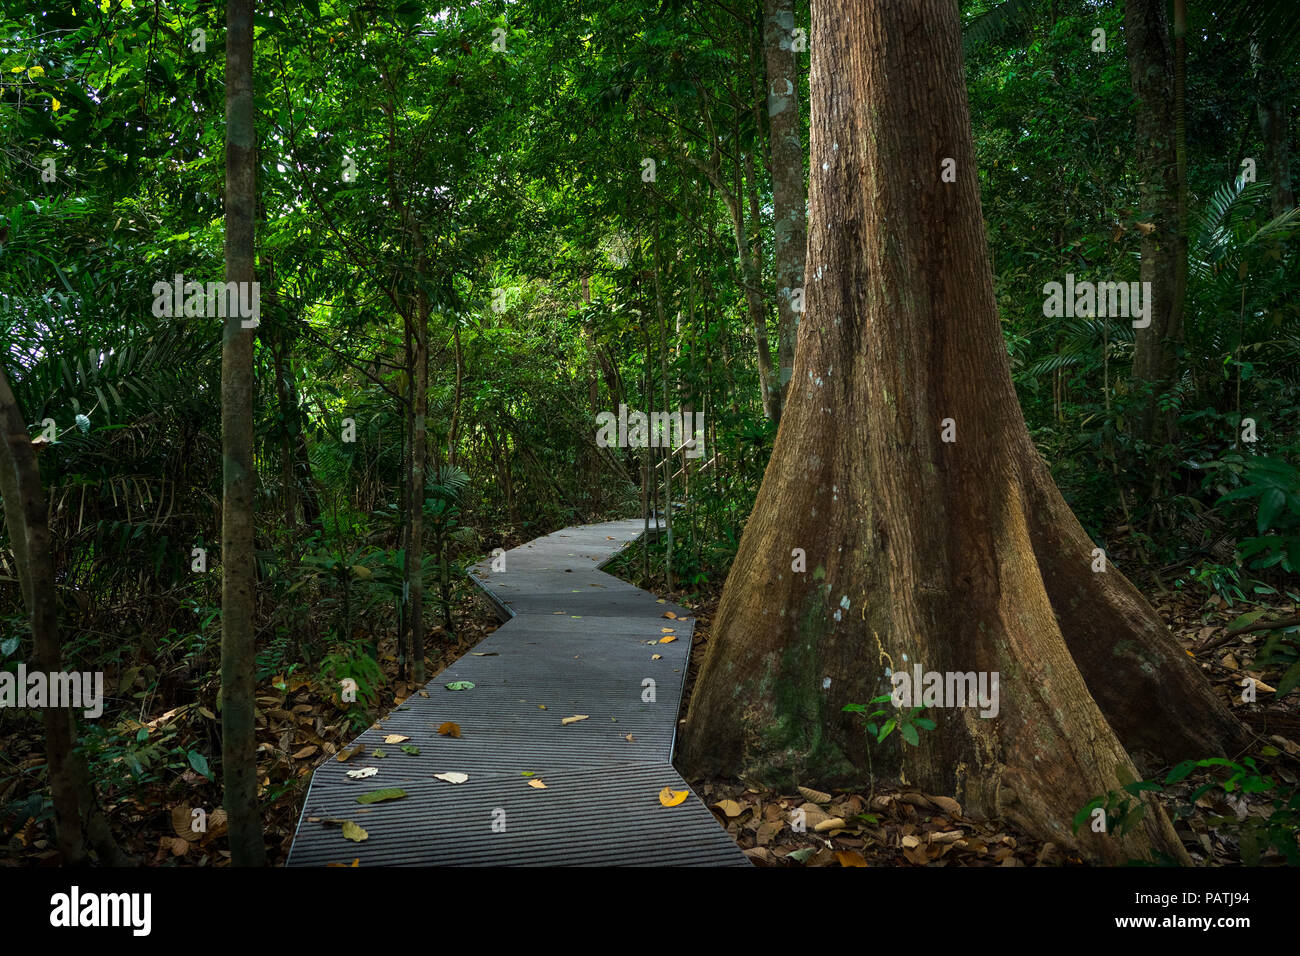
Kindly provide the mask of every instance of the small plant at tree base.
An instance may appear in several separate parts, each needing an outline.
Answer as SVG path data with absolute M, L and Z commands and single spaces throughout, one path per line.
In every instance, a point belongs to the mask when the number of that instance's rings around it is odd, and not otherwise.
M 878 718 L 887 716 L 887 711 L 882 708 L 868 712 L 869 706 L 892 701 L 891 695 L 885 694 L 872 699 L 868 704 L 845 704 L 841 711 L 864 714 L 866 732 L 875 738 L 877 743 L 883 743 L 896 728 L 906 742 L 914 746 L 919 745 L 919 730 L 931 731 L 937 726 L 932 719 L 918 716 L 924 708 L 920 706 L 915 706 L 906 711 L 900 711 L 898 716 L 890 717 L 882 723 L 878 723 Z
M 1225 767 L 1227 777 L 1211 780 L 1195 788 L 1171 810 L 1173 819 L 1188 818 L 1196 812 L 1198 800 L 1213 789 L 1221 788 L 1225 795 L 1271 794 L 1271 812 L 1266 816 L 1249 815 L 1240 821 L 1235 815 L 1209 817 L 1206 823 L 1236 835 L 1243 863 L 1257 866 L 1264 850 L 1271 846 L 1279 852 L 1292 867 L 1300 865 L 1300 787 L 1280 784 L 1258 768 L 1253 757 L 1244 757 L 1239 761 L 1216 757 L 1181 762 L 1172 769 L 1163 782 L 1134 780 L 1123 768 L 1116 768 L 1122 782 L 1122 791 L 1109 791 L 1086 804 L 1073 818 L 1074 833 L 1087 822 L 1099 806 L 1105 811 L 1106 831 L 1121 836 L 1142 820 L 1146 806 L 1134 799 L 1142 792 L 1168 793 L 1166 788 L 1185 779 L 1196 769 Z M 1274 757 L 1280 753 L 1270 745 L 1261 749 L 1263 756 Z

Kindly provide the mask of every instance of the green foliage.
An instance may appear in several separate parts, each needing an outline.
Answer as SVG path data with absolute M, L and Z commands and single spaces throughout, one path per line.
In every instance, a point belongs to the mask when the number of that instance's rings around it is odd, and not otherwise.
M 1090 820 L 1095 809 L 1101 807 L 1105 812 L 1106 832 L 1122 835 L 1138 824 L 1146 809 L 1138 797 L 1144 791 L 1171 798 L 1171 813 L 1175 820 L 1197 814 L 1197 801 L 1216 790 L 1226 797 L 1267 795 L 1268 810 L 1261 814 L 1249 813 L 1241 820 L 1236 812 L 1226 815 L 1214 814 L 1204 820 L 1206 824 L 1235 837 L 1244 864 L 1258 866 L 1262 853 L 1271 848 L 1281 854 L 1291 866 L 1300 866 L 1300 789 L 1294 784 L 1285 784 L 1260 770 L 1254 758 L 1247 756 L 1237 761 L 1219 757 L 1184 761 L 1172 768 L 1163 781 L 1137 781 L 1125 773 L 1119 774 L 1124 781 L 1120 791 L 1110 791 L 1086 804 L 1072 819 L 1074 832 Z M 1196 770 L 1208 770 L 1219 775 L 1193 788 L 1184 795 L 1176 795 L 1168 788 L 1185 780 Z M 1276 748 L 1264 747 L 1264 756 L 1277 757 Z
M 881 722 L 879 718 L 887 716 L 888 712 L 882 708 L 869 710 L 870 705 L 883 704 L 892 700 L 891 695 L 885 694 L 872 699 L 868 705 L 851 703 L 843 706 L 842 712 L 862 713 L 866 732 L 878 743 L 883 743 L 896 728 L 908 745 L 919 746 L 919 731 L 933 731 L 937 725 L 931 718 L 917 716 L 926 708 L 922 706 L 914 706 L 906 710 L 896 707 L 896 714 Z

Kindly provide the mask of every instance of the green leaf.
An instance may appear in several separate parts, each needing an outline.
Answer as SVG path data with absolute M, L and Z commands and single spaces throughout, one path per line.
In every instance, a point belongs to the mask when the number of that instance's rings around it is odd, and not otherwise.
M 1167 785 L 1178 782 L 1186 778 L 1196 766 L 1195 760 L 1186 760 L 1175 766 L 1169 773 L 1164 782 Z
M 1257 519 L 1257 530 L 1261 534 L 1271 527 L 1273 521 L 1286 502 L 1286 495 L 1279 489 L 1271 488 L 1261 497 Z
M 810 847 L 806 847 L 787 854 L 787 859 L 793 859 L 797 862 L 804 863 L 816 852 L 816 848 Z
M 11 655 L 18 648 L 20 641 L 19 636 L 13 636 L 0 643 L 0 652 L 5 656 Z
M 1275 699 L 1279 699 L 1286 694 L 1300 683 L 1300 661 L 1298 661 L 1288 669 L 1279 682 Z
M 454 681 L 444 685 L 447 689 L 455 691 L 471 689 L 476 686 L 473 682 L 461 680 L 462 681 Z
M 399 788 L 385 788 L 360 795 L 356 798 L 357 802 L 364 804 L 369 804 L 386 801 L 400 799 L 407 796 L 406 792 Z
M 419 755 L 419 749 L 413 745 L 403 744 L 401 746 L 401 750 L 406 753 L 412 755 Z
M 919 736 L 914 725 L 910 723 L 904 723 L 899 726 L 899 731 L 902 737 L 910 744 L 914 746 L 919 745 Z
M 188 762 L 191 768 L 197 773 L 211 780 L 213 779 L 206 756 L 196 751 L 191 750 L 187 754 Z

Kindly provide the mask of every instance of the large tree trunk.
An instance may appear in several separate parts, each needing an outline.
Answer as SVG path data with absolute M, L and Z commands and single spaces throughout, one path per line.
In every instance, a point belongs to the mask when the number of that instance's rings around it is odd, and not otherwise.
M 1149 391 L 1134 420 L 1135 435 L 1149 442 L 1161 445 L 1173 436 L 1174 413 L 1159 410 L 1159 396 L 1175 384 L 1178 368 L 1178 350 L 1183 338 L 1183 319 L 1187 277 L 1187 228 L 1179 211 L 1181 198 L 1176 99 L 1182 104 L 1182 84 L 1177 82 L 1165 0 L 1128 0 L 1125 5 L 1125 40 L 1132 87 L 1136 100 L 1136 148 L 1134 166 L 1139 171 L 1141 212 L 1153 228 L 1143 234 L 1140 252 L 1140 280 L 1150 283 L 1149 326 L 1136 330 L 1133 369 L 1134 384 Z
M 791 43 L 794 21 L 792 0 L 764 0 L 764 33 L 763 46 L 766 65 L 771 169 L 775 226 L 773 254 L 778 309 L 776 407 L 780 408 L 786 400 L 792 373 L 799 316 L 793 296 L 804 284 L 806 240 L 806 204 L 799 92 L 800 80 Z
M 1168 819 L 1153 805 L 1139 828 L 1120 837 L 1070 831 L 1072 816 L 1093 798 L 1120 788 L 1122 772 L 1138 775 L 1124 747 L 1143 748 L 1162 761 L 1221 752 L 1246 737 L 1136 591 L 1114 570 L 1092 573 L 1092 545 L 1062 500 L 1029 438 L 1014 391 L 994 297 L 974 161 L 956 7 L 945 0 L 906 0 L 877 4 L 814 0 L 812 14 L 812 178 L 808 256 L 810 280 L 786 416 L 727 583 L 683 735 L 683 756 L 692 773 L 735 775 L 779 785 L 861 783 L 872 772 L 962 799 L 969 811 L 1010 819 L 1059 844 L 1112 862 L 1156 849 L 1186 859 Z M 841 708 L 890 692 L 890 670 L 909 672 L 918 664 L 926 671 L 999 673 L 999 714 L 984 719 L 975 709 L 932 710 L 938 726 L 915 746 L 868 749 L 860 720 Z M 941 182 L 941 160 L 956 159 L 957 182 Z M 807 572 L 792 570 L 791 551 L 805 550 Z M 956 442 L 942 441 L 945 423 L 955 427 Z
M 223 333 L 222 378 L 223 492 L 222 525 L 222 632 L 221 661 L 224 806 L 228 815 L 231 862 L 237 866 L 261 866 L 267 863 L 259 813 L 254 714 L 255 676 L 255 565 L 253 533 L 253 498 L 255 482 L 252 411 L 254 334 L 237 315 L 226 318 Z M 256 143 L 253 98 L 253 33 L 251 0 L 228 0 L 226 51 L 226 282 L 254 282 L 254 225 L 256 193 Z

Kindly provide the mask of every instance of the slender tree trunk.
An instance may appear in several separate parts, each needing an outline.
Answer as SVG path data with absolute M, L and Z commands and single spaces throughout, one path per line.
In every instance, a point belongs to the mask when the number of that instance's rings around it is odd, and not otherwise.
M 464 372 L 464 362 L 458 316 L 453 312 L 451 318 L 452 322 L 455 365 L 455 384 L 451 420 L 448 431 L 447 464 L 456 465 L 458 458 L 458 440 L 461 412 Z
M 0 368 L 0 494 L 3 498 L 4 514 L 14 552 L 23 600 L 29 615 L 36 669 L 48 674 L 62 669 L 59 643 L 53 561 L 51 557 L 46 502 L 41 485 L 35 447 L 31 444 L 23 417 L 4 372 Z M 48 707 L 43 711 L 49 783 L 55 815 L 56 843 L 64 865 L 80 865 L 87 862 L 73 752 L 76 737 L 74 716 L 69 709 Z
M 1264 175 L 1271 184 L 1271 213 L 1275 217 L 1295 207 L 1295 197 L 1290 163 L 1289 94 L 1291 88 L 1284 71 L 1273 62 L 1268 50 L 1255 41 L 1251 46 L 1252 60 L 1256 69 L 1257 100 L 1257 116 L 1265 150 L 1264 161 Z
M 430 309 L 426 293 L 421 288 L 415 312 L 411 376 L 412 431 L 410 501 L 410 533 L 407 569 L 410 609 L 412 668 L 414 682 L 419 686 L 426 682 L 423 609 L 423 518 L 428 450 L 427 431 L 428 391 L 428 322 Z M 423 260 L 421 256 L 419 270 L 423 270 Z
M 689 773 L 740 776 L 781 786 L 860 784 L 873 772 L 958 798 L 970 812 L 1001 817 L 1077 852 L 1114 862 L 1156 850 L 1187 860 L 1166 815 L 1152 802 L 1140 826 L 1122 836 L 1070 831 L 1073 815 L 1094 798 L 1121 788 L 1123 774 L 1141 775 L 1124 748 L 1147 749 L 1160 761 L 1218 753 L 1246 742 L 1247 734 L 1215 696 L 1143 599 L 1114 568 L 1093 574 L 1092 545 L 1062 500 L 1032 444 L 1016 399 L 993 290 L 974 159 L 956 6 L 945 0 L 865 4 L 851 0 L 814 0 L 812 8 L 812 177 L 808 264 L 822 279 L 810 284 L 786 416 L 727 582 L 683 734 L 683 756 Z M 859 718 L 841 709 L 891 691 L 891 674 L 916 668 L 925 672 L 1000 675 L 995 717 L 969 706 L 930 711 L 939 726 L 908 747 L 894 737 L 870 753 Z M 957 182 L 941 182 L 941 157 L 956 159 Z M 801 571 L 794 548 L 807 555 Z
M 1125 40 L 1133 92 L 1137 100 L 1135 169 L 1139 170 L 1142 213 L 1152 227 L 1141 239 L 1140 279 L 1150 283 L 1149 327 L 1136 329 L 1133 374 L 1134 383 L 1151 391 L 1133 420 L 1137 437 L 1161 445 L 1172 437 L 1175 415 L 1159 410 L 1159 398 L 1176 383 L 1179 349 L 1183 339 L 1183 317 L 1187 270 L 1187 244 L 1185 223 L 1180 217 L 1181 188 L 1178 119 L 1183 84 L 1176 78 L 1175 59 L 1171 46 L 1165 0 L 1130 0 L 1125 5 Z
M 225 319 L 222 364 L 223 503 L 222 516 L 222 636 L 221 655 L 224 806 L 228 815 L 231 859 L 234 866 L 262 866 L 266 861 L 259 809 L 254 714 L 255 676 L 255 567 L 253 531 L 253 500 L 255 481 L 252 410 L 254 330 L 243 328 L 240 316 Z M 253 33 L 251 0 L 228 0 L 226 48 L 226 282 L 254 282 L 254 226 L 256 191 L 256 141 L 253 96 Z
M 770 160 L 775 224 L 773 253 L 778 312 L 777 357 L 777 408 L 785 403 L 792 373 L 799 316 L 795 290 L 802 290 L 804 284 L 806 241 L 806 202 L 799 92 L 800 82 L 795 53 L 791 47 L 794 18 L 792 0 L 764 0 L 764 53 L 768 86 L 767 95 L 770 136 Z

